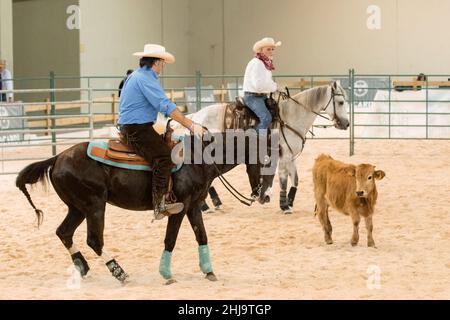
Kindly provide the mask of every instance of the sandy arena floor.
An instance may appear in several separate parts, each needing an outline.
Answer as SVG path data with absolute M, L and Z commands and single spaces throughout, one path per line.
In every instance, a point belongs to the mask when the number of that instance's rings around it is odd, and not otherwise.
M 232 198 L 220 184 L 215 184 L 225 204 L 222 210 L 205 216 L 213 267 L 220 281 L 212 283 L 204 279 L 198 267 L 197 243 L 187 219 L 183 223 L 172 260 L 172 271 L 178 282 L 168 287 L 158 273 L 159 259 L 162 252 L 166 221 L 151 223 L 151 212 L 130 212 L 114 207 L 107 207 L 105 238 L 105 248 L 114 255 L 130 276 L 130 283 L 123 286 L 113 279 L 103 263 L 86 244 L 86 224 L 82 224 L 76 233 L 75 242 L 90 263 L 91 269 L 89 276 L 76 288 L 72 282 L 70 257 L 54 232 L 66 214 L 66 208 L 51 188 L 46 192 L 39 186 L 31 192 L 33 200 L 45 213 L 44 225 L 37 231 L 34 212 L 23 195 L 14 185 L 15 176 L 0 176 L 0 190 L 2 197 L 0 204 L 0 299 L 405 299 L 450 299 L 450 293 L 450 141 L 357 141 L 356 156 L 350 159 L 348 155 L 348 141 L 308 141 L 305 151 L 298 162 L 301 182 L 295 205 L 295 214 L 288 216 L 282 215 L 278 207 L 278 181 L 276 181 L 272 203 L 262 206 L 245 207 Z M 314 216 L 311 169 L 315 158 L 321 153 L 328 153 L 337 159 L 352 163 L 369 162 L 386 171 L 387 177 L 378 183 L 379 199 L 374 219 L 374 238 L 378 249 L 366 248 L 366 232 L 363 222 L 360 229 L 361 240 L 358 247 L 352 248 L 350 244 L 352 229 L 350 218 L 331 210 L 330 217 L 334 230 L 334 245 L 325 245 L 319 221 Z M 244 167 L 239 167 L 228 174 L 229 179 L 243 191 L 250 193 Z M 379 290 L 368 286 L 378 269 L 381 281 Z

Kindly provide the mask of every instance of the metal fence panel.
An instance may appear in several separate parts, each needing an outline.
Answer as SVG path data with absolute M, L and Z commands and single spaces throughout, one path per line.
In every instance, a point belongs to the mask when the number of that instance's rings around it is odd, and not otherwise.
M 23 118 L 21 119 L 14 118 L 10 119 L 12 117 L 19 117 L 24 115 L 24 109 L 23 104 L 19 103 L 4 104 L 0 106 L 0 142 L 5 143 L 18 142 L 23 141 L 23 133 L 9 133 L 10 130 L 15 129 L 24 129 L 26 121 Z

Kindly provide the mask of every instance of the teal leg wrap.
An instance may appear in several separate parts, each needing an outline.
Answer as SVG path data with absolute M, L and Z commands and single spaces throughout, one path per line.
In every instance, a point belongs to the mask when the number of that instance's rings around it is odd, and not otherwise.
M 212 268 L 210 256 L 209 249 L 208 245 L 202 245 L 204 246 L 199 246 L 199 255 L 200 267 L 203 273 L 207 274 L 212 272 Z
M 164 251 L 161 257 L 159 271 L 160 274 L 164 279 L 168 280 L 172 278 L 172 274 L 170 270 L 171 261 L 172 253 L 167 251 Z

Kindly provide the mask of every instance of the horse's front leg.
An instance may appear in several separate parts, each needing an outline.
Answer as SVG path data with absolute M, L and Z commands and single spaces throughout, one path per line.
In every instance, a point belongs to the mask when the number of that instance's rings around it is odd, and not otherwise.
M 217 281 L 217 278 L 213 272 L 208 244 L 207 236 L 203 221 L 203 219 L 200 208 L 197 206 L 195 206 L 187 213 L 189 221 L 194 232 L 199 246 L 198 250 L 199 252 L 199 264 L 202 271 L 206 275 L 206 279 L 213 281 Z
M 159 273 L 164 279 L 168 280 L 167 284 L 170 284 L 176 282 L 173 278 L 171 271 L 171 259 L 173 250 L 175 246 L 179 230 L 183 220 L 185 213 L 183 212 L 176 215 L 169 216 L 166 232 L 165 243 L 165 249 L 162 254 L 160 262 Z
M 296 160 L 291 160 L 290 165 L 289 175 L 291 179 L 291 183 L 292 185 L 289 192 L 288 197 L 288 204 L 292 211 L 296 195 L 298 188 L 298 175 L 296 165 Z
M 289 205 L 287 194 L 287 190 L 288 178 L 290 167 L 290 163 L 284 159 L 280 159 L 279 163 L 278 172 L 279 176 L 280 194 L 280 207 L 283 212 L 283 213 L 288 214 L 292 213 L 292 210 Z

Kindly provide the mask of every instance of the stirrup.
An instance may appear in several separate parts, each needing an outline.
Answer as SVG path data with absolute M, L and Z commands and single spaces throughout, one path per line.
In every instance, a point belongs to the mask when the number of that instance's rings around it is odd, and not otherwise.
M 182 203 L 170 203 L 166 204 L 164 199 L 162 202 L 159 206 L 159 210 L 155 208 L 154 213 L 154 219 L 157 220 L 162 220 L 165 216 L 169 217 L 172 215 L 178 214 L 182 212 L 184 208 L 184 204 Z

